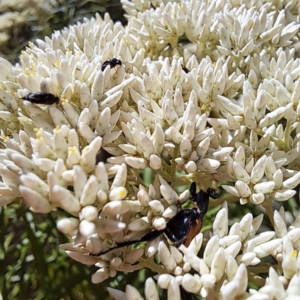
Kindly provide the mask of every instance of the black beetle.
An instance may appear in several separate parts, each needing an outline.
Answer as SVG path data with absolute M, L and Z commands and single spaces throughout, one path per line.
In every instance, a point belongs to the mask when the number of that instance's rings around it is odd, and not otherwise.
M 110 66 L 110 68 L 113 68 L 117 66 L 118 65 L 122 66 L 120 65 L 122 65 L 122 61 L 118 59 L 114 58 L 112 58 L 104 62 L 101 68 L 102 72 L 103 71 L 105 70 L 107 66 Z
M 55 103 L 58 104 L 59 102 L 59 97 L 54 95 L 50 93 L 42 92 L 33 92 L 35 93 L 30 93 L 23 97 L 21 98 L 24 100 L 30 101 L 30 102 L 38 104 L 45 104 L 50 105 Z

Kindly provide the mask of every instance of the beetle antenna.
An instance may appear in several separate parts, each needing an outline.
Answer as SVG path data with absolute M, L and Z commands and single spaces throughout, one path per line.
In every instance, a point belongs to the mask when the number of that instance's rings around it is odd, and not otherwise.
M 94 254 L 90 253 L 89 255 L 93 256 L 97 256 L 97 257 L 105 254 L 113 250 L 127 246 L 128 246 L 132 245 L 136 243 L 145 242 L 153 240 L 161 235 L 166 230 L 164 229 L 162 230 L 155 230 L 151 231 L 144 236 L 140 239 L 139 240 L 127 241 L 119 243 L 115 246 L 99 253 Z

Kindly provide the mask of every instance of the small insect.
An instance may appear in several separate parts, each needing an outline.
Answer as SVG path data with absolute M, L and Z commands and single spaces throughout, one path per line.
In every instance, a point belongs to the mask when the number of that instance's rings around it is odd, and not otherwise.
M 188 68 L 187 69 L 184 65 L 180 65 L 182 66 L 182 70 L 186 73 L 189 73 L 190 72 Z
M 111 69 L 117 66 L 118 65 L 122 66 L 120 65 L 122 65 L 122 61 L 118 59 L 114 58 L 110 59 L 104 62 L 101 68 L 102 72 L 103 71 L 105 70 L 107 66 L 110 66 Z
M 196 183 L 192 182 L 190 189 L 191 199 L 197 204 L 198 208 L 186 209 L 182 210 L 173 218 L 168 222 L 166 228 L 162 230 L 154 230 L 148 233 L 139 240 L 131 241 L 127 241 L 120 243 L 113 247 L 107 250 L 97 254 L 89 254 L 95 256 L 99 256 L 107 253 L 115 249 L 134 244 L 140 242 L 144 242 L 153 240 L 159 236 L 164 233 L 173 244 L 177 247 L 183 244 L 187 247 L 193 239 L 200 231 L 202 227 L 203 219 L 208 209 L 209 201 L 209 197 L 216 199 L 219 197 L 215 190 L 211 188 L 208 188 L 206 193 L 202 190 L 196 194 Z
M 59 102 L 59 97 L 54 95 L 50 93 L 42 92 L 36 92 L 34 93 L 30 93 L 23 97 L 21 98 L 24 100 L 30 101 L 30 102 L 38 104 L 45 104 L 50 105 L 55 103 L 58 104 Z

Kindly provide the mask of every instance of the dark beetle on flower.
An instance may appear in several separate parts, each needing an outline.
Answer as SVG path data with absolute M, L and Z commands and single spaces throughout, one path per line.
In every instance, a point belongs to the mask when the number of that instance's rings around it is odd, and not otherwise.
M 182 66 L 182 70 L 186 73 L 189 73 L 189 69 L 187 68 L 183 65 L 180 66 Z
M 107 250 L 97 254 L 89 254 L 95 256 L 99 256 L 118 248 L 131 245 L 140 242 L 144 242 L 153 240 L 159 236 L 164 233 L 168 238 L 177 247 L 183 244 L 187 247 L 193 239 L 200 231 L 202 227 L 204 217 L 208 209 L 209 201 L 209 196 L 215 199 L 219 197 L 215 190 L 209 187 L 205 193 L 202 189 L 196 194 L 196 184 L 197 183 L 193 182 L 190 188 L 191 200 L 197 204 L 197 208 L 185 209 L 178 212 L 176 216 L 171 219 L 167 224 L 166 228 L 162 230 L 155 230 L 151 231 L 144 236 L 139 240 L 131 241 L 127 241 L 120 243 L 113 247 Z
M 111 69 L 117 66 L 118 65 L 122 66 L 120 65 L 122 65 L 122 61 L 118 59 L 114 58 L 110 59 L 104 62 L 101 68 L 102 72 L 103 71 L 105 70 L 107 66 L 110 66 Z
M 55 103 L 58 104 L 59 102 L 59 97 L 54 95 L 50 93 L 42 92 L 36 92 L 34 93 L 30 93 L 23 97 L 21 98 L 24 100 L 30 101 L 30 102 L 38 104 L 43 104 L 50 105 Z

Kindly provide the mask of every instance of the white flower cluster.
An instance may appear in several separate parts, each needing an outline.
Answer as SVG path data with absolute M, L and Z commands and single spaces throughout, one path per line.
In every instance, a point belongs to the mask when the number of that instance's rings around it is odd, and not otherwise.
M 159 256 L 167 274 L 162 274 L 157 277 L 158 285 L 163 289 L 168 289 L 168 299 L 180 299 L 180 285 L 188 292 L 199 295 L 204 298 L 208 297 L 228 299 L 298 299 L 300 278 L 299 274 L 300 266 L 300 256 L 298 250 L 300 246 L 300 227 L 296 227 L 299 220 L 295 221 L 288 230 L 283 220 L 284 210 L 274 212 L 275 231 L 267 231 L 257 234 L 258 229 L 263 221 L 263 214 L 255 218 L 250 213 L 244 216 L 240 222 L 234 223 L 228 232 L 228 209 L 226 204 L 218 213 L 213 225 L 213 235 L 208 241 L 204 249 L 203 258 L 197 256 L 204 241 L 202 232 L 195 238 L 188 248 L 180 245 L 179 250 L 172 246 L 169 251 L 164 243 L 160 241 L 159 250 Z M 109 288 L 111 295 L 118 299 L 122 297 L 129 299 L 142 299 L 137 290 L 129 286 L 124 293 Z M 256 268 L 260 268 L 260 272 L 269 272 L 269 276 L 264 287 L 257 291 L 251 289 L 247 293 L 248 280 L 257 283 L 264 279 L 256 275 Z M 259 265 L 262 259 L 271 255 L 281 264 L 281 277 L 272 267 Z M 145 293 L 146 299 L 159 299 L 153 280 L 149 278 L 145 286 Z M 189 274 L 193 268 L 193 275 Z
M 294 188 L 300 183 L 300 61 L 294 47 L 299 41 L 300 24 L 297 1 L 242 4 L 238 1 L 205 1 L 157 2 L 137 1 L 123 2 L 129 22 L 126 28 L 118 23 L 114 24 L 107 14 L 102 20 L 99 16 L 53 34 L 51 39 L 39 40 L 22 53 L 19 64 L 14 66 L 0 58 L 0 116 L 1 138 L 0 161 L 0 205 L 6 205 L 21 196 L 33 212 L 46 213 L 59 207 L 74 217 L 59 220 L 57 227 L 72 238 L 72 243 L 62 245 L 70 257 L 87 265 L 96 265 L 100 269 L 91 277 L 94 284 L 115 276 L 117 271 L 128 272 L 147 267 L 159 274 L 157 279 L 160 287 L 168 290 L 168 297 L 179 299 L 180 289 L 206 297 L 222 298 L 280 299 L 297 294 L 300 268 L 300 237 L 298 219 L 287 229 L 283 210 L 273 212 L 272 200 L 286 201 L 295 194 Z M 120 248 L 99 257 L 94 256 L 124 241 L 138 240 L 151 230 L 163 231 L 190 195 L 188 190 L 178 194 L 174 189 L 178 186 L 198 183 L 205 192 L 213 180 L 243 204 L 250 203 L 264 206 L 275 230 L 257 233 L 264 216 L 254 217 L 249 213 L 228 229 L 228 207 L 222 207 L 214 222 L 212 234 L 208 240 L 199 233 L 187 247 L 176 248 L 159 239 L 148 242 L 145 249 Z M 50 93 L 60 98 L 58 105 L 35 104 L 20 98 L 35 92 Z M 146 299 L 158 299 L 153 279 L 146 281 Z M 154 181 L 148 187 L 139 172 L 149 167 L 154 175 Z M 261 263 L 261 258 L 267 259 L 272 255 L 277 263 L 273 269 Z M 103 67 L 104 63 L 113 58 L 121 59 L 122 65 Z M 126 294 L 129 299 L 139 298 L 135 290 L 129 287 Z M 260 287 L 258 292 L 247 290 L 248 281 Z M 100 157 L 104 150 L 111 156 L 105 161 Z M 160 265 L 152 259 L 157 252 L 160 258 Z M 262 274 L 269 272 L 269 278 L 265 281 Z M 202 247 L 204 252 L 202 258 L 197 256 Z

